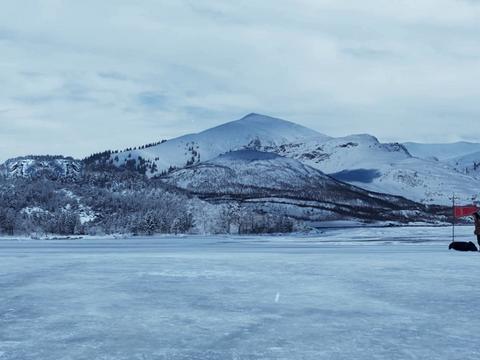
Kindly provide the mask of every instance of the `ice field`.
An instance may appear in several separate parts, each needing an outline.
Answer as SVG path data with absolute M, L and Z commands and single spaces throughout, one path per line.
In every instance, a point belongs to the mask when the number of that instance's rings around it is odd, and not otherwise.
M 139 359 L 441 359 L 480 359 L 480 254 L 448 251 L 450 228 L 375 228 L 368 229 L 327 230 L 315 236 L 203 237 L 197 236 L 118 239 L 47 240 L 0 239 L 0 360 Z M 459 240 L 473 240 L 472 227 L 458 228 Z

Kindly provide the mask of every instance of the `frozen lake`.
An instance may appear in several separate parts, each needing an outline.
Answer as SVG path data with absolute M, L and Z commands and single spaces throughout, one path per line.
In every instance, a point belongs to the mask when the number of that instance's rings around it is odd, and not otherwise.
M 450 229 L 446 228 L 371 229 L 328 230 L 316 236 L 278 237 L 172 237 L 117 239 L 47 240 L 0 239 L 0 360 L 137 359 L 341 359 L 480 359 L 480 254 L 448 251 Z M 461 240 L 473 240 L 472 227 L 458 228 Z

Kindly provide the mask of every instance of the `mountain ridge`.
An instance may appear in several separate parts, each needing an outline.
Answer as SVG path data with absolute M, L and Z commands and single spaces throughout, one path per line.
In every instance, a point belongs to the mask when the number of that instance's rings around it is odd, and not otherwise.
M 122 151 L 106 152 L 94 155 L 84 160 L 83 166 L 109 166 L 113 168 L 136 170 L 151 178 L 161 176 L 176 170 L 206 162 L 228 152 L 249 149 L 275 153 L 282 156 L 292 158 L 343 181 L 370 191 L 402 196 L 421 203 L 446 205 L 450 203 L 451 194 L 455 193 L 461 202 L 470 202 L 476 198 L 480 183 L 476 171 L 470 171 L 469 166 L 477 167 L 476 163 L 464 163 L 458 159 L 458 164 L 438 159 L 431 154 L 450 154 L 452 145 L 456 152 L 464 152 L 480 144 L 466 143 L 446 144 L 444 149 L 440 144 L 424 144 L 420 147 L 429 151 L 426 158 L 419 156 L 418 149 L 411 145 L 415 143 L 381 143 L 375 136 L 368 134 L 357 134 L 334 138 L 289 121 L 256 113 L 250 113 L 237 120 L 231 121 L 194 134 L 189 134 L 168 140 Z
M 462 141 L 449 143 L 429 143 L 407 142 L 402 143 L 410 152 L 413 156 L 426 159 L 437 159 L 441 161 L 446 161 L 465 156 L 472 153 L 480 151 L 480 143 Z

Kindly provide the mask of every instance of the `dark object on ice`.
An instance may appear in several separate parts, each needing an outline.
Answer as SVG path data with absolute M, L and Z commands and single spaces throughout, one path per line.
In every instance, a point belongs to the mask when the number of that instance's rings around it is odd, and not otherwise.
M 470 241 L 471 242 L 459 242 L 455 241 L 450 243 L 449 247 L 450 251 L 452 249 L 459 251 L 478 251 L 478 250 L 474 243 Z

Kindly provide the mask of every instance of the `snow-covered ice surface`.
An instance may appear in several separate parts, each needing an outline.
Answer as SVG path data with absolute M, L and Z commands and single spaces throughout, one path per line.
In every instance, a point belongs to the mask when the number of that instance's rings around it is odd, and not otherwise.
M 406 359 L 478 359 L 480 355 L 479 286 L 480 254 L 448 251 L 450 228 L 379 228 L 370 229 L 327 230 L 322 234 L 306 236 L 214 237 L 171 237 L 116 239 L 52 240 L 0 239 L 0 360 L 61 359 Z M 471 226 L 457 229 L 461 240 L 473 238 Z

